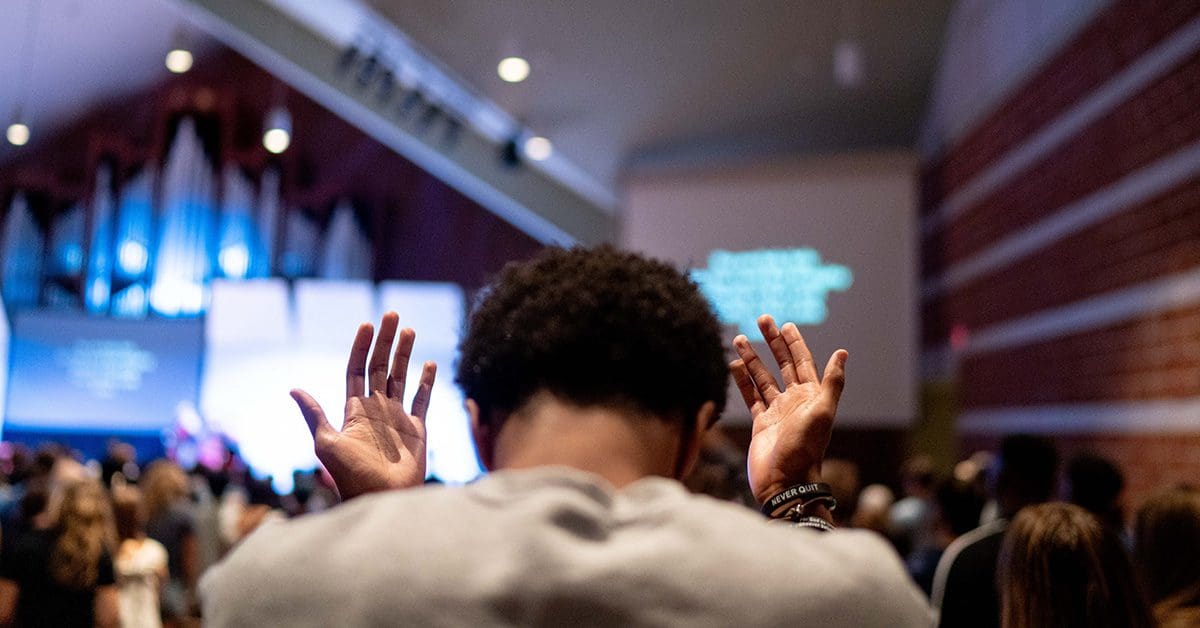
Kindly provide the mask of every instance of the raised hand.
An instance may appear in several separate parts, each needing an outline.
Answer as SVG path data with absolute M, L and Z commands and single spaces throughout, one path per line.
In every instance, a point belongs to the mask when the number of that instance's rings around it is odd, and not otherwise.
M 383 315 L 378 335 L 367 359 L 374 329 L 368 322 L 360 325 L 352 345 L 347 370 L 345 417 L 341 431 L 332 427 L 323 410 L 313 397 L 301 390 L 290 391 L 298 405 L 313 437 L 316 455 L 327 469 L 344 500 L 366 493 L 417 486 L 424 482 L 426 463 L 426 433 L 425 418 L 436 373 L 436 364 L 428 361 L 424 364 L 410 412 L 404 411 L 403 400 L 407 371 L 415 336 L 411 328 L 401 330 L 389 371 L 389 353 L 396 335 L 398 316 L 394 311 Z
M 844 367 L 848 353 L 839 349 L 830 357 L 822 378 L 818 376 L 812 356 L 796 326 L 787 322 L 780 331 L 770 315 L 762 315 L 758 320 L 759 327 L 780 369 L 783 380 L 782 389 L 744 335 L 737 336 L 732 344 L 740 357 L 729 365 L 740 392 L 753 418 L 752 437 L 748 454 L 748 474 L 752 491 L 761 504 L 776 493 L 795 484 L 819 481 L 821 464 L 829 441 L 838 403 L 844 384 Z

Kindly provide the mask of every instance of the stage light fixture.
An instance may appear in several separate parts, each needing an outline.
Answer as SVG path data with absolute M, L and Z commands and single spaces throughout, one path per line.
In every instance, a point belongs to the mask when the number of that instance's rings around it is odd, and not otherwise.
M 500 157 L 501 163 L 505 166 L 511 168 L 515 168 L 521 165 L 522 161 L 520 146 L 517 137 L 508 140 L 501 146 Z
M 6 132 L 6 137 L 9 143 L 15 146 L 23 146 L 30 140 L 30 128 L 22 122 L 18 121 L 8 125 Z
M 192 53 L 188 50 L 177 46 L 168 52 L 165 59 L 165 65 L 170 72 L 177 74 L 184 74 L 192 68 L 194 61 Z
M 497 72 L 500 78 L 505 81 L 511 83 L 518 83 L 524 81 L 529 75 L 531 70 L 529 62 L 524 58 L 516 56 L 510 56 L 503 59 L 498 63 Z
M 277 106 L 272 108 L 268 114 L 266 122 L 266 129 L 263 135 L 263 145 L 270 153 L 279 154 L 285 151 L 290 145 L 292 130 L 292 123 L 290 114 L 284 106 Z
M 525 156 L 534 161 L 543 161 L 549 158 L 553 152 L 553 145 L 547 138 L 539 136 L 532 136 L 525 140 L 523 147 Z

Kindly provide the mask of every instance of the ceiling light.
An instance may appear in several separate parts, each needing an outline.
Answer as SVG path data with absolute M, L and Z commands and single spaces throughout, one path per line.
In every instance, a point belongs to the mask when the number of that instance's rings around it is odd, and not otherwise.
M 6 135 L 8 142 L 15 146 L 23 146 L 30 140 L 30 129 L 26 124 L 19 122 L 14 122 L 7 128 Z
M 512 83 L 517 83 L 525 80 L 530 75 L 530 64 L 523 58 L 514 56 L 504 58 L 500 61 L 497 67 L 498 74 L 502 80 Z
M 534 136 L 527 139 L 524 144 L 524 152 L 527 157 L 535 161 L 543 161 L 549 158 L 553 152 L 553 148 L 552 144 L 547 138 L 539 136 Z
M 183 48 L 176 47 L 168 52 L 165 59 L 165 64 L 169 71 L 176 74 L 180 74 L 185 73 L 191 69 L 194 60 L 191 52 Z
M 834 76 L 840 86 L 848 88 L 860 87 L 863 83 L 865 77 L 864 64 L 864 52 L 862 46 L 858 41 L 846 39 L 838 42 L 834 50 Z
M 267 117 L 266 129 L 263 135 L 263 145 L 270 153 L 279 154 L 285 151 L 290 144 L 292 130 L 291 117 L 286 108 L 280 106 L 272 108 Z

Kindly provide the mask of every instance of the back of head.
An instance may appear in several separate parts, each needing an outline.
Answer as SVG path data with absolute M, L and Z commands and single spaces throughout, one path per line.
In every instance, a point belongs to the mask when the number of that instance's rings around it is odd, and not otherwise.
M 66 487 L 59 510 L 58 522 L 59 534 L 51 555 L 49 570 L 52 577 L 61 585 L 74 589 L 88 589 L 96 584 L 99 572 L 99 562 L 103 553 L 107 550 L 111 551 L 113 543 L 112 517 L 108 496 L 103 486 L 93 479 L 76 482 Z
M 137 487 L 123 485 L 112 488 L 112 494 L 113 512 L 118 540 L 135 539 L 143 536 L 147 518 L 145 506 L 141 492 Z
M 1010 524 L 1002 546 L 999 563 L 999 579 L 1002 601 L 1002 616 L 1004 628 L 1065 627 L 1150 627 L 1155 625 L 1133 575 L 1127 555 L 1118 537 L 1081 507 L 1062 503 L 1047 503 L 1028 507 L 1020 511 Z
M 714 401 L 718 415 L 725 404 L 727 370 L 718 321 L 693 282 L 667 264 L 604 246 L 591 249 L 547 249 L 529 262 L 509 264 L 473 308 L 461 343 L 456 378 L 465 395 L 479 404 L 481 419 L 488 422 L 520 409 L 538 392 L 547 392 L 572 405 L 621 407 L 690 424 L 706 401 Z
M 945 530 L 952 537 L 957 537 L 979 526 L 980 516 L 986 500 L 984 495 L 975 483 L 952 477 L 938 484 L 934 492 L 938 515 Z
M 1012 435 L 1004 438 L 1000 446 L 996 484 L 996 497 L 1003 516 L 1011 516 L 1025 506 L 1049 500 L 1053 494 L 1056 483 L 1058 456 L 1054 445 L 1045 438 L 1029 435 Z
M 1200 489 L 1193 486 L 1179 486 L 1158 492 L 1145 502 L 1136 514 L 1134 528 L 1136 562 L 1151 599 L 1156 604 L 1169 601 L 1177 605 L 1200 606 Z
M 183 470 L 174 462 L 164 459 L 159 459 L 150 464 L 140 478 L 139 485 L 143 491 L 143 496 L 148 517 L 153 520 L 165 513 L 176 501 L 188 495 L 189 485 L 187 477 Z
M 1082 454 L 1070 459 L 1066 469 L 1066 499 L 1092 513 L 1104 523 L 1119 530 L 1124 526 L 1124 518 L 1119 499 L 1124 486 L 1124 476 L 1116 464 L 1107 459 L 1089 454 Z

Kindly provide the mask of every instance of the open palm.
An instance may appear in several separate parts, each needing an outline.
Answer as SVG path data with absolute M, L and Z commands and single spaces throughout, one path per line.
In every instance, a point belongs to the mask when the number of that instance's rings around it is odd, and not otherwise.
M 389 311 L 382 319 L 378 336 L 368 358 L 373 332 L 372 326 L 365 323 L 359 327 L 352 345 L 347 370 L 345 417 L 340 431 L 332 427 L 319 404 L 306 392 L 294 389 L 291 394 L 299 406 L 312 435 L 317 458 L 325 465 L 343 498 L 348 499 L 365 493 L 416 486 L 424 482 L 426 463 L 426 414 L 436 373 L 436 364 L 425 362 L 410 411 L 406 412 L 403 405 L 405 382 L 415 336 L 412 329 L 401 330 L 389 371 L 389 353 L 396 336 L 399 315 Z
M 736 383 L 753 419 L 752 437 L 748 453 L 748 474 L 752 491 L 760 503 L 791 485 L 819 481 L 820 468 L 831 434 L 838 403 L 844 383 L 844 365 L 848 353 L 839 349 L 830 358 L 822 378 L 818 376 L 811 354 L 796 326 L 787 322 L 780 331 L 770 315 L 763 315 L 757 322 L 780 369 L 783 381 L 782 389 L 744 335 L 734 338 L 734 347 L 740 357 L 729 365 Z

